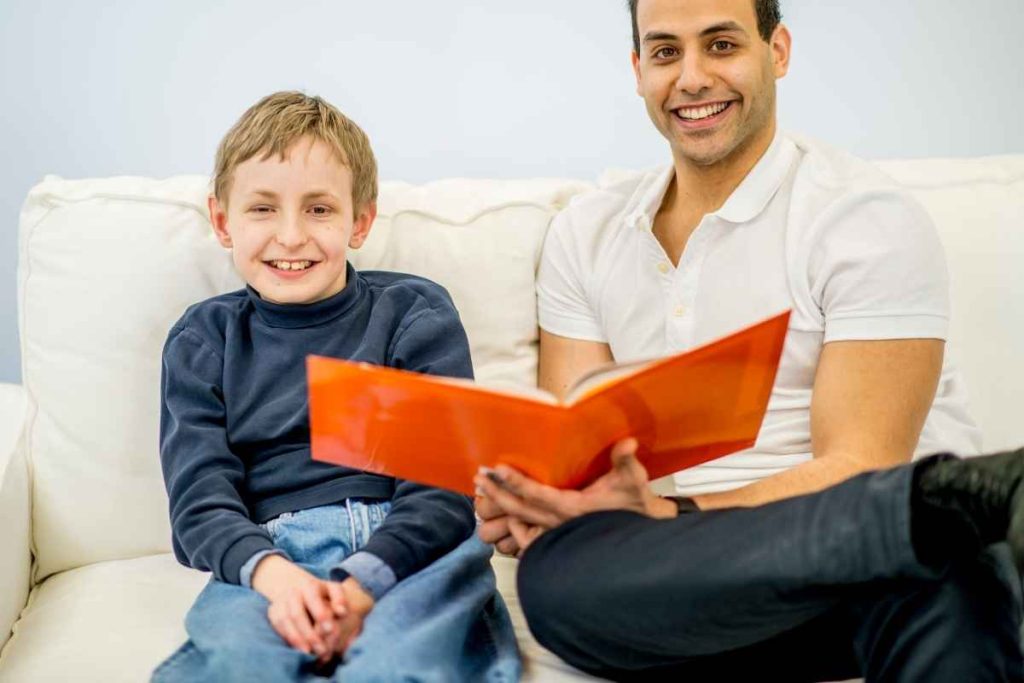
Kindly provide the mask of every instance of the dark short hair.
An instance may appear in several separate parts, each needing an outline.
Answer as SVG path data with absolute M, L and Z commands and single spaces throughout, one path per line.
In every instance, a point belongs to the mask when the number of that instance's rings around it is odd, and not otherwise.
M 757 16 L 758 31 L 762 39 L 768 42 L 782 18 L 779 0 L 753 0 Z M 631 16 L 634 49 L 639 55 L 640 49 L 640 39 L 637 21 L 637 7 L 639 0 L 627 0 Z

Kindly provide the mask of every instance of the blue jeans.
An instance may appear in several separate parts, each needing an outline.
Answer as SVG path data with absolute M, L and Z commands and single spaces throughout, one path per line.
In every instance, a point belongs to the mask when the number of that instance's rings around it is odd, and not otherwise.
M 151 680 L 159 683 L 209 681 L 409 681 L 517 681 L 522 670 L 510 619 L 496 587 L 490 564 L 491 550 L 474 535 L 456 549 L 395 586 L 374 606 L 364 623 L 363 631 L 346 653 L 343 661 L 329 677 L 314 671 L 315 657 L 290 647 L 274 630 L 267 619 L 268 601 L 257 591 L 213 579 L 202 591 L 186 617 L 187 642 L 157 668 Z M 326 579 L 330 568 L 363 546 L 390 510 L 390 502 L 351 501 L 281 515 L 263 525 L 279 548 L 287 552 L 293 561 L 320 578 Z

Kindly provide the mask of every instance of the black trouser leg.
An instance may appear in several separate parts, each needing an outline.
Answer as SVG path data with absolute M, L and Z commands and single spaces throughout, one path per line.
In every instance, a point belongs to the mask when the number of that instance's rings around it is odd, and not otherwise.
M 671 520 L 653 520 L 633 513 L 611 512 L 588 515 L 545 534 L 526 552 L 519 570 L 519 595 L 530 627 L 539 641 L 579 668 L 619 679 L 636 672 L 686 673 L 695 679 L 740 670 L 754 673 L 766 667 L 784 667 L 793 681 L 856 675 L 861 665 L 867 666 L 865 646 L 855 651 L 854 644 L 871 640 L 856 619 L 867 622 L 874 612 L 868 607 L 857 617 L 851 610 L 869 589 L 883 591 L 868 606 L 885 603 L 887 583 L 916 595 L 920 584 L 942 583 L 940 573 L 917 562 L 910 540 L 909 503 L 911 467 L 863 475 L 820 493 L 753 508 L 698 513 Z

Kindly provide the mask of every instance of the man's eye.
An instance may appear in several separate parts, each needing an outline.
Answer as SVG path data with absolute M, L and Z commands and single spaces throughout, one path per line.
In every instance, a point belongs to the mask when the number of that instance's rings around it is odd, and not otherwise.
M 655 59 L 667 59 L 675 56 L 676 52 L 675 48 L 665 46 L 658 49 L 652 54 Z
M 712 43 L 711 46 L 712 51 L 717 52 L 723 52 L 731 50 L 734 46 L 731 42 L 724 40 L 719 40 Z

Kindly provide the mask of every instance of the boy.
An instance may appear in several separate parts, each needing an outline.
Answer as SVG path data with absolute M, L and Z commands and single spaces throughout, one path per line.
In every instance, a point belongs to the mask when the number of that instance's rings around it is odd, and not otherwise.
M 345 680 L 515 680 L 520 672 L 514 638 L 489 565 L 490 550 L 475 539 L 473 506 L 465 496 L 311 460 L 304 358 L 312 353 L 440 375 L 473 377 L 467 339 L 449 295 L 436 284 L 418 277 L 382 272 L 357 273 L 346 261 L 346 250 L 364 243 L 376 214 L 376 164 L 366 134 L 328 103 L 293 91 L 265 97 L 246 112 L 220 143 L 209 210 L 216 239 L 228 250 L 247 287 L 191 306 L 172 329 L 164 348 L 160 444 L 176 557 L 184 564 L 214 574 L 185 619 L 189 640 L 154 672 L 154 681 L 301 680 L 334 673 Z

